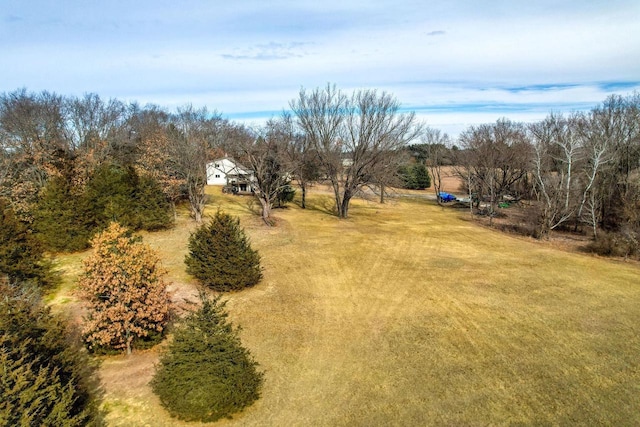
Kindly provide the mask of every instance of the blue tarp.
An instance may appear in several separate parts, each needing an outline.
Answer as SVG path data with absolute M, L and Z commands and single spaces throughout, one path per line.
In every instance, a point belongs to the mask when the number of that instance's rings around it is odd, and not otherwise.
M 456 201 L 456 197 L 448 193 L 444 192 L 440 192 L 439 195 L 440 200 L 444 202 Z

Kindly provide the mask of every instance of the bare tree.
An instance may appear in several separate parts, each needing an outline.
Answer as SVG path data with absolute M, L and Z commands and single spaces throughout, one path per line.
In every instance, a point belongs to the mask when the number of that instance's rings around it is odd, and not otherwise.
M 186 187 L 192 216 L 197 223 L 201 223 L 206 199 L 205 191 L 206 181 L 206 166 L 209 156 L 211 145 L 215 139 L 215 122 L 221 119 L 215 115 L 211 118 L 206 108 L 195 109 L 191 104 L 178 109 L 176 114 L 172 117 L 169 132 L 169 162 L 171 169 L 176 176 L 183 180 Z
M 169 136 L 170 116 L 166 111 L 155 105 L 149 105 L 139 109 L 135 103 L 131 107 L 131 113 L 128 120 L 128 126 L 136 147 L 136 169 L 140 175 L 150 177 L 160 184 L 163 194 L 170 203 L 174 216 L 178 216 L 174 205 L 183 195 L 181 190 L 185 183 L 181 175 L 172 167 L 176 163 L 172 161 L 171 154 L 172 148 Z
M 423 133 L 422 140 L 426 147 L 426 162 L 431 178 L 432 183 L 438 204 L 441 204 L 440 194 L 442 190 L 442 166 L 444 165 L 444 161 L 449 151 L 448 146 L 450 142 L 449 136 L 445 133 L 442 133 L 441 130 L 427 127 Z
M 308 95 L 302 88 L 298 99 L 291 101 L 290 106 L 296 116 L 299 125 L 317 152 L 324 171 L 331 183 L 333 189 L 338 217 L 347 218 L 351 199 L 366 186 L 375 184 L 392 164 L 389 160 L 391 156 L 399 155 L 402 148 L 419 134 L 420 126 L 416 126 L 414 114 L 399 114 L 400 104 L 395 98 L 384 92 L 380 94 L 373 90 L 361 90 L 354 92 L 350 99 L 334 86 L 328 85 L 323 89 L 318 88 Z
M 487 124 L 471 127 L 460 135 L 460 141 L 465 150 L 468 161 L 463 176 L 467 182 L 473 182 L 475 186 L 472 192 L 476 192 L 479 199 L 487 198 L 489 202 L 489 214 L 491 219 L 496 211 L 497 204 L 505 194 L 514 190 L 517 183 L 526 176 L 529 170 L 530 154 L 530 146 L 527 140 L 524 127 L 520 124 L 504 119 L 500 119 L 494 124 Z
M 262 218 L 267 225 L 272 225 L 271 216 L 271 211 L 281 192 L 289 186 L 291 171 L 288 167 L 287 156 L 287 147 L 292 139 L 291 128 L 283 119 L 270 119 L 264 128 L 257 131 L 255 135 L 248 135 L 244 138 L 234 140 L 230 145 L 236 153 L 236 157 L 252 169 L 255 179 L 253 183 L 255 196 L 261 204 L 262 212 Z
M 404 151 L 400 150 L 389 151 L 388 155 L 384 156 L 377 168 L 373 171 L 371 183 L 366 185 L 374 191 L 379 193 L 379 203 L 385 204 L 385 195 L 392 194 L 390 190 L 401 185 L 402 181 L 399 171 L 402 165 L 407 163 L 408 154 Z
M 30 206 L 39 192 L 45 185 L 50 175 L 59 173 L 67 167 L 72 154 L 64 133 L 64 125 L 63 98 L 55 94 L 44 92 L 38 94 L 28 93 L 25 88 L 10 93 L 0 95 L 0 136 L 4 160 L 3 180 L 4 184 L 1 193 L 10 199 L 15 210 L 26 220 L 29 216 Z
M 287 167 L 291 172 L 292 176 L 296 181 L 301 191 L 301 208 L 306 210 L 306 196 L 309 185 L 320 178 L 320 173 L 321 167 L 317 150 L 312 145 L 309 138 L 302 132 L 297 131 L 293 118 L 288 112 L 284 112 L 281 119 L 282 125 L 288 135 L 288 143 L 285 150 L 287 163 Z
M 577 213 L 580 190 L 577 177 L 579 170 L 579 163 L 584 159 L 583 142 L 578 123 L 580 119 L 579 115 L 574 115 L 567 119 L 560 115 L 552 114 L 542 122 L 534 124 L 529 127 L 534 149 L 533 172 L 536 183 L 536 191 L 541 202 L 540 225 L 540 236 L 547 236 L 548 232 L 569 221 Z
M 109 155 L 109 151 L 113 148 L 117 133 L 123 126 L 127 117 L 127 108 L 121 101 L 114 99 L 104 102 L 97 94 L 89 93 L 80 98 L 72 98 L 68 100 L 66 105 L 68 121 L 69 138 L 77 149 L 94 152 L 98 158 L 103 158 Z
M 640 92 L 626 97 L 614 95 L 609 97 L 591 112 L 590 119 L 591 127 L 596 134 L 598 138 L 608 141 L 610 161 L 603 167 L 598 187 L 601 198 L 601 207 L 600 218 L 601 226 L 609 230 L 616 230 L 630 218 L 637 209 L 636 202 L 638 197 L 636 181 L 632 178 L 640 166 Z
M 584 128 L 585 139 L 584 154 L 586 161 L 584 168 L 584 181 L 581 200 L 576 214 L 577 222 L 582 222 L 588 224 L 592 230 L 593 238 L 597 239 L 597 229 L 601 221 L 602 204 L 604 196 L 603 191 L 602 180 L 599 176 L 604 166 L 611 161 L 611 149 L 613 142 L 610 134 L 602 124 L 601 117 L 596 111 L 592 111 L 588 118 L 585 118 L 583 126 Z
M 306 92 L 304 88 L 300 91 L 298 99 L 292 100 L 289 105 L 296 117 L 297 121 L 309 144 L 316 152 L 324 173 L 331 180 L 337 209 L 340 207 L 340 189 L 338 177 L 342 169 L 342 147 L 340 142 L 341 134 L 345 116 L 344 112 L 348 98 L 333 85 L 328 85 L 323 89 L 316 89 L 310 93 Z

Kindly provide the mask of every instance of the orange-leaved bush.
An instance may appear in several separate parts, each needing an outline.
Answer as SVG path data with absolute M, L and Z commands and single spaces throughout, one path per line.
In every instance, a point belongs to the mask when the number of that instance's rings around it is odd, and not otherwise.
M 166 272 L 160 265 L 159 257 L 150 247 L 142 242 L 140 237 L 134 236 L 125 228 L 116 223 L 111 223 L 108 228 L 94 237 L 91 242 L 95 252 L 84 261 L 84 272 L 79 282 L 80 291 L 87 304 L 88 312 L 83 330 L 85 341 L 91 351 L 127 350 L 127 354 L 131 353 L 132 347 L 147 347 L 159 341 L 162 337 L 169 318 L 170 302 L 163 277 Z

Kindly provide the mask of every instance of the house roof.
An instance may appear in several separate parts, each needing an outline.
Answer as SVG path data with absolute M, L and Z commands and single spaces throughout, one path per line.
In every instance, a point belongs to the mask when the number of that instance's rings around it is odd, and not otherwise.
M 233 166 L 229 168 L 222 167 L 221 169 L 225 174 L 230 175 L 234 175 L 238 176 L 245 175 L 252 175 L 253 171 L 245 167 L 236 161 L 232 158 L 228 157 L 224 157 L 222 158 L 216 159 L 209 163 L 218 163 L 223 164 L 221 161 L 226 160 L 233 164 Z

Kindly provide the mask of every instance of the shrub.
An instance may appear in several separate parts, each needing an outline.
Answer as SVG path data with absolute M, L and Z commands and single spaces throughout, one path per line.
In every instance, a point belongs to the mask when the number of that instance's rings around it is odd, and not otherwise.
M 195 277 L 205 285 L 217 291 L 225 291 L 238 290 L 257 284 L 261 278 L 260 258 L 257 252 L 251 248 L 249 241 L 239 223 L 239 219 L 219 211 L 210 221 L 200 226 L 189 238 L 189 253 L 186 257 L 187 272 Z
M 201 291 L 200 296 L 202 305 L 199 310 L 190 314 L 175 328 L 174 337 L 161 358 L 152 382 L 153 391 L 159 396 L 162 404 L 172 416 L 188 421 L 211 422 L 235 413 L 250 405 L 259 398 L 263 374 L 257 371 L 257 364 L 247 349 L 243 348 L 236 329 L 227 320 L 227 314 L 224 308 L 226 303 L 220 301 L 220 296 L 210 299 Z
M 84 273 L 79 282 L 81 294 L 87 302 L 88 314 L 84 330 L 85 340 L 91 351 L 126 350 L 130 354 L 133 347 L 147 347 L 161 339 L 169 317 L 170 304 L 163 278 L 165 271 L 159 266 L 159 257 L 151 248 L 141 242 L 141 238 L 132 236 L 127 230 L 116 223 L 112 223 L 104 232 L 98 234 L 92 241 L 95 253 L 85 260 Z
M 638 242 L 640 239 L 637 233 L 624 229 L 620 232 L 601 232 L 596 239 L 586 246 L 586 251 L 594 253 L 604 256 L 623 257 L 632 257 L 637 256 L 640 251 L 640 246 Z
M 0 426 L 16 425 L 75 426 L 100 424 L 101 415 L 98 409 L 98 383 L 95 376 L 96 367 L 90 360 L 78 343 L 71 340 L 65 322 L 51 314 L 41 303 L 38 292 L 32 288 L 0 283 L 0 358 Z

